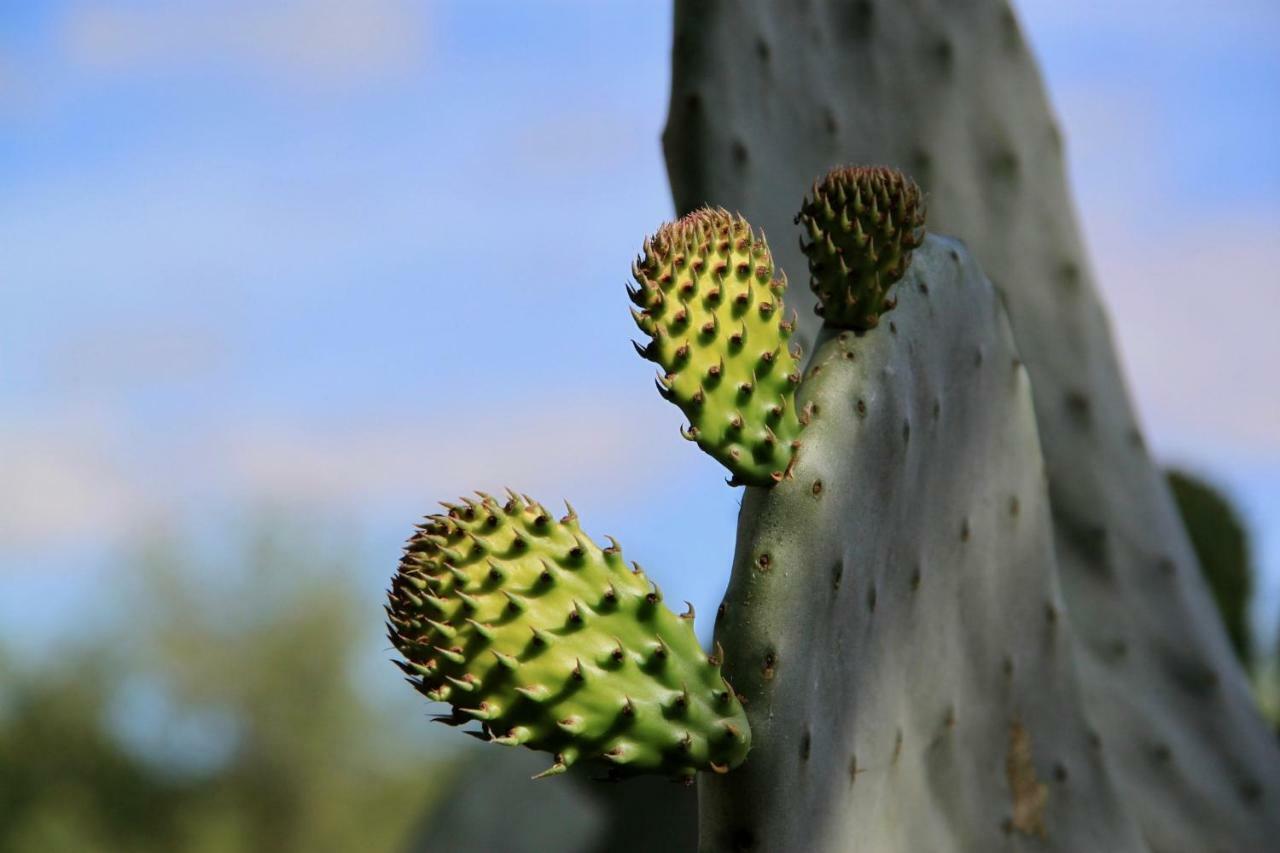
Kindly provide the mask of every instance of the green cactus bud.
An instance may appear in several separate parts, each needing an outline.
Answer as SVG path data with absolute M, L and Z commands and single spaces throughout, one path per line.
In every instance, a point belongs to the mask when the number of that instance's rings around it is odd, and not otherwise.
M 863 331 L 876 327 L 881 314 L 895 307 L 896 300 L 888 295 L 889 289 L 903 276 L 910 262 L 912 251 L 922 243 L 925 214 L 921 193 L 915 183 L 899 171 L 885 167 L 842 167 L 831 171 L 806 199 L 795 221 L 804 227 L 809 242 L 802 237 L 801 247 L 809 262 L 812 288 L 818 298 L 817 313 L 832 327 Z
M 643 255 L 632 268 L 638 286 L 630 290 L 636 322 L 651 340 L 637 351 L 660 366 L 659 392 L 687 415 L 691 425 L 681 432 L 730 470 L 732 484 L 769 486 L 781 480 L 789 470 L 807 414 L 795 411 L 795 388 L 799 381 L 799 350 L 788 347 L 796 319 L 784 320 L 785 278 L 774 279 L 774 264 L 763 235 L 757 236 L 742 217 L 704 207 L 664 226 L 644 243 Z
M 692 627 L 692 613 L 678 617 L 662 603 L 660 592 L 638 566 L 628 567 L 616 542 L 603 550 L 584 534 L 572 509 L 558 522 L 537 502 L 512 492 L 504 505 L 489 495 L 445 505 L 448 513 L 430 516 L 410 540 L 389 592 L 389 639 L 406 660 L 397 662 L 411 684 L 430 699 L 449 702 L 453 712 L 437 719 L 456 725 L 479 720 L 479 737 L 505 745 L 521 745 L 555 754 L 555 762 L 541 776 L 560 774 L 580 758 L 609 761 L 615 776 L 655 771 L 691 782 L 697 770 L 725 771 L 743 762 L 750 747 L 750 730 L 737 695 L 721 675 L 722 656 L 709 657 L 701 649 Z

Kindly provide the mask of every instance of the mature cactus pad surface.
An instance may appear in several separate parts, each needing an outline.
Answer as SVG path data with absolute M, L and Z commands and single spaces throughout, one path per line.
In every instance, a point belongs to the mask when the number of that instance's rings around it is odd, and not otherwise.
M 893 308 L 896 302 L 887 292 L 903 275 L 914 251 L 923 239 L 924 208 L 917 185 L 896 169 L 884 167 L 842 167 L 833 170 L 819 183 L 815 183 L 796 220 L 804 232 L 801 249 L 808 258 L 812 289 L 818 298 L 817 313 L 832 327 L 863 331 L 877 326 L 881 314 Z
M 804 416 L 794 406 L 794 390 L 799 381 L 797 356 L 787 345 L 794 325 L 783 319 L 785 280 L 775 280 L 773 260 L 763 236 L 755 235 L 746 221 L 723 210 L 701 209 L 663 227 L 644 244 L 644 253 L 632 270 L 637 284 L 629 293 L 640 311 L 633 311 L 637 324 L 651 339 L 639 352 L 662 367 L 658 389 L 691 420 L 685 435 L 728 468 L 734 482 L 765 486 L 784 478 L 798 443 Z
M 750 747 L 750 734 L 739 700 L 721 675 L 719 658 L 704 655 L 693 631 L 692 611 L 680 618 L 666 607 L 656 586 L 638 568 L 627 567 L 616 542 L 603 550 L 583 533 L 573 512 L 558 521 L 540 504 L 514 493 L 504 504 L 487 495 L 447 505 L 448 513 L 430 516 L 409 541 L 389 595 L 390 639 L 406 660 L 400 664 L 413 684 L 429 698 L 452 704 L 451 722 L 481 721 L 483 735 L 505 745 L 521 744 L 556 754 L 548 774 L 560 773 L 581 758 L 604 758 L 620 772 L 658 772 L 689 779 L 699 769 L 725 770 L 741 763 Z
M 1144 848 L 1113 787 L 1105 756 L 1081 696 L 1070 622 L 1056 580 L 1049 514 L 1028 380 L 995 293 L 960 243 L 930 235 L 899 286 L 899 307 L 866 335 L 825 330 L 800 389 L 800 398 L 816 407 L 793 478 L 769 490 L 750 489 L 744 497 L 733 572 L 716 631 L 728 653 L 730 677 L 743 693 L 757 742 L 750 761 L 731 775 L 700 782 L 702 849 L 777 851 L 1136 851 Z
M 867 0 L 701 2 L 677 0 L 670 114 L 664 144 L 678 211 L 712 203 L 732 207 L 775 238 L 775 260 L 794 277 L 807 262 L 793 241 L 777 239 L 792 226 L 800 188 L 839 163 L 887 163 L 907 170 L 928 195 L 930 228 L 962 239 L 1001 293 L 1033 390 L 1037 426 L 1048 474 L 1059 579 L 1076 636 L 1083 691 L 1121 795 L 1152 848 L 1162 851 L 1266 850 L 1280 838 L 1280 748 L 1258 713 L 1162 477 L 1148 454 L 1124 382 L 1068 194 L 1063 139 L 1016 16 L 1005 0 L 895 2 Z M 811 341 L 819 328 L 808 289 L 798 288 L 792 300 L 800 311 L 799 342 Z

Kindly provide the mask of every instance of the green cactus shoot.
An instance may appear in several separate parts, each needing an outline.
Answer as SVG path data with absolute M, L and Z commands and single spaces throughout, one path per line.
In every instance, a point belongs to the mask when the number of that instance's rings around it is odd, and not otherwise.
M 692 607 L 681 617 L 666 608 L 659 590 L 637 566 L 627 566 L 615 541 L 603 550 L 584 534 L 573 511 L 558 520 L 534 500 L 512 493 L 504 504 L 489 495 L 445 505 L 448 512 L 430 516 L 409 540 L 389 594 L 389 638 L 405 659 L 397 662 L 415 687 L 430 699 L 450 703 L 453 712 L 438 719 L 453 724 L 479 721 L 481 737 L 504 745 L 522 745 L 554 754 L 554 762 L 541 776 L 559 774 L 581 759 L 603 759 L 617 775 L 652 771 L 690 782 L 699 769 L 723 772 L 742 763 L 750 747 L 750 732 L 739 698 L 721 674 L 721 655 L 706 656 L 694 635 Z
M 787 346 L 796 321 L 783 319 L 785 278 L 774 278 L 774 264 L 763 235 L 756 235 L 745 220 L 726 211 L 703 208 L 665 225 L 644 243 L 643 255 L 632 267 L 637 287 L 629 289 L 637 325 L 651 338 L 647 345 L 636 349 L 663 370 L 657 380 L 661 394 L 684 412 L 691 424 L 683 434 L 730 470 L 732 484 L 768 486 L 783 480 L 791 465 L 807 415 L 796 410 L 795 389 L 799 382 L 799 351 Z

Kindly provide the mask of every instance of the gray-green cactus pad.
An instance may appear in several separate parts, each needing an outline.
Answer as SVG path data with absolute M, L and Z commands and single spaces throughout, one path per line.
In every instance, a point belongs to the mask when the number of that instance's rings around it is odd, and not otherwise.
M 700 782 L 703 849 L 925 851 L 1009 849 L 1010 844 L 1060 851 L 1143 849 L 1134 825 L 1118 803 L 1094 729 L 1084 712 L 1073 654 L 1072 628 L 1056 582 L 1049 515 L 1028 379 L 994 292 L 960 243 L 929 235 L 898 288 L 899 307 L 872 333 L 825 332 L 799 393 L 816 408 L 791 479 L 769 490 L 749 489 L 744 500 L 733 574 L 716 629 L 734 684 L 743 693 L 757 743 L 749 761 L 731 775 Z
M 896 165 L 914 178 L 928 194 L 930 229 L 962 237 L 1003 295 L 1016 341 L 1033 382 L 1037 425 L 1047 467 L 1062 592 L 1080 641 L 1079 658 L 1086 698 L 1122 794 L 1152 848 L 1161 851 L 1264 850 L 1280 840 L 1280 748 L 1257 712 L 1160 473 L 1145 450 L 1083 249 L 1066 183 L 1061 132 L 1047 102 L 1038 70 L 1010 7 L 999 0 L 898 3 L 879 0 L 713 3 L 677 0 L 670 117 L 664 141 L 677 207 L 682 212 L 707 203 L 737 210 L 771 236 L 777 265 L 795 279 L 806 267 L 797 244 L 784 240 L 807 186 L 834 165 L 851 162 Z M 797 286 L 791 290 L 801 321 L 796 338 L 809 350 L 818 327 L 809 292 Z

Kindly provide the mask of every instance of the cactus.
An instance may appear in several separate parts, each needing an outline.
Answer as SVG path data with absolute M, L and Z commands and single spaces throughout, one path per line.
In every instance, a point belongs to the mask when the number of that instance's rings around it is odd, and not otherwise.
M 1160 473 L 1146 452 L 1091 277 L 1066 187 L 1062 138 L 1015 16 L 1003 0 L 947 4 L 849 0 L 783 4 L 752 0 L 728 5 L 677 0 L 670 109 L 664 146 L 678 212 L 713 203 L 735 209 L 773 236 L 785 233 L 795 214 L 799 188 L 841 162 L 884 163 L 904 168 L 928 194 L 931 229 L 963 239 L 1001 294 L 1031 381 L 1037 427 L 1048 478 L 1054 548 L 1066 615 L 1073 626 L 1084 701 L 1122 800 L 1152 848 L 1173 851 L 1268 849 L 1280 835 L 1280 751 L 1256 709 Z M 807 348 L 820 329 L 810 292 L 796 287 L 793 302 L 801 311 L 795 339 Z M 775 244 L 775 261 L 794 275 L 807 261 L 792 243 Z M 793 807 L 791 796 L 779 794 L 777 812 Z M 890 677 L 872 689 L 897 689 Z
M 651 237 L 634 267 L 636 322 L 651 339 L 637 350 L 660 366 L 659 390 L 690 418 L 686 433 L 745 485 L 733 574 L 716 626 L 739 698 L 696 642 L 639 574 L 626 571 L 616 544 L 602 550 L 583 535 L 572 513 L 558 524 L 528 499 L 463 501 L 415 534 L 390 594 L 391 634 L 414 686 L 454 707 L 446 723 L 481 719 L 481 738 L 555 752 L 549 775 L 589 757 L 689 780 L 698 769 L 736 772 L 702 777 L 699 844 L 705 849 L 988 850 L 1022 845 L 1064 850 L 1264 850 L 1280 832 L 1280 759 L 1250 699 L 1161 478 L 1143 449 L 1067 201 L 1059 135 L 1012 12 L 996 0 L 937 6 L 852 2 L 706 4 L 677 0 L 671 115 L 664 141 L 680 218 Z M 799 185 L 849 160 L 903 165 L 928 191 L 934 225 L 968 242 L 920 233 L 924 209 L 914 182 L 890 170 L 837 170 L 813 190 L 797 218 L 809 238 L 778 258 L 794 271 L 807 260 L 814 284 L 795 301 L 823 309 L 785 323 L 772 254 L 740 213 L 777 234 L 792 217 Z M 816 346 L 802 382 L 790 339 Z
M 733 573 L 715 632 L 728 653 L 727 673 L 744 695 L 756 742 L 750 761 L 732 774 L 699 783 L 703 850 L 1006 850 L 1014 837 L 1055 850 L 1144 850 L 1136 828 L 1120 803 L 1082 699 L 1070 620 L 1057 584 L 1049 515 L 1029 383 L 995 293 L 961 243 L 929 235 L 898 286 L 899 306 L 878 328 L 864 335 L 824 329 L 798 395 L 815 409 L 792 479 L 769 490 L 749 489 L 743 501 Z
M 554 752 L 555 762 L 539 776 L 561 774 L 581 758 L 599 758 L 611 763 L 614 773 L 658 772 L 689 780 L 699 768 L 723 772 L 741 763 L 750 747 L 750 732 L 737 696 L 721 675 L 721 657 L 704 655 L 693 631 L 693 609 L 678 617 L 663 604 L 660 592 L 638 567 L 627 568 L 616 540 L 603 550 L 583 534 L 573 510 L 557 522 L 541 504 L 513 493 L 504 505 L 487 495 L 446 505 L 447 513 L 430 516 L 410 539 L 389 593 L 389 638 L 406 660 L 399 662 L 410 682 L 430 700 L 450 702 L 452 714 L 438 718 L 453 725 L 480 720 L 482 739 Z
M 640 355 L 659 364 L 663 371 L 657 381 L 662 396 L 678 405 L 691 422 L 684 435 L 728 468 L 735 484 L 768 485 L 782 480 L 790 466 L 806 416 L 794 406 L 795 385 L 799 382 L 798 354 L 787 346 L 795 321 L 783 320 L 785 280 L 775 280 L 772 256 L 762 235 L 756 236 L 746 221 L 723 210 L 700 209 L 664 226 L 644 243 L 644 254 L 632 268 L 637 287 L 630 289 L 636 323 L 651 339 L 645 347 L 635 346 Z
M 808 259 L 812 289 L 819 299 L 815 311 L 831 327 L 863 331 L 876 327 L 880 315 L 897 304 L 887 291 L 902 277 L 923 236 L 924 208 L 916 183 L 896 169 L 881 167 L 843 167 L 832 170 L 812 191 L 796 218 L 810 238 L 800 246 Z

